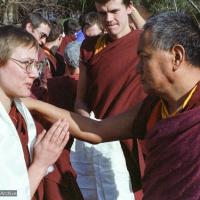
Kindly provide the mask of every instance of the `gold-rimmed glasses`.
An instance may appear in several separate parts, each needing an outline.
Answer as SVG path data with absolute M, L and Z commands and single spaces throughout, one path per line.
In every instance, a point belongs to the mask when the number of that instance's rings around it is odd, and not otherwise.
M 35 70 L 39 71 L 41 64 L 41 63 L 36 61 L 33 59 L 25 61 L 21 61 L 17 59 L 11 57 L 10 59 L 9 57 L 10 60 L 17 64 L 20 68 L 24 69 L 27 73 L 31 73 L 35 71 Z
M 34 29 L 37 33 L 38 34 L 40 39 L 45 39 L 49 36 L 47 34 L 41 31 L 36 28 L 37 29 Z

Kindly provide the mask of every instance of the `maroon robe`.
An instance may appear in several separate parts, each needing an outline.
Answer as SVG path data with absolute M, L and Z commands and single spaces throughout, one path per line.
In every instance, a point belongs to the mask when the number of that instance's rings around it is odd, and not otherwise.
M 147 155 L 145 160 L 146 164 L 145 174 L 143 180 L 144 200 L 175 200 L 179 199 L 184 200 L 200 200 L 200 158 L 199 154 L 200 150 L 200 136 L 199 132 L 200 128 L 200 84 L 198 84 L 196 90 L 188 104 L 182 111 L 173 117 L 170 117 L 166 119 L 161 119 L 161 108 L 159 98 L 149 96 L 145 101 L 135 121 L 134 130 L 137 128 L 140 132 L 133 131 L 133 137 L 145 138 L 146 142 Z M 138 135 L 138 133 L 143 133 L 143 135 Z
M 132 31 L 132 32 L 121 38 L 112 42 L 108 35 L 105 36 L 108 43 L 105 48 L 95 55 L 94 54 L 95 45 L 97 41 L 98 37 L 89 38 L 83 41 L 81 48 L 81 60 L 87 67 L 88 86 L 87 93 L 88 98 L 86 102 L 88 104 L 90 111 L 94 111 L 95 117 L 101 119 L 118 114 L 128 109 L 144 99 L 145 95 L 140 82 L 140 78 L 137 72 L 136 67 L 138 61 L 137 48 L 141 31 Z M 134 191 L 135 191 L 141 188 L 140 177 L 140 171 L 138 163 L 138 157 L 137 144 L 136 140 L 125 140 L 120 142 L 126 159 L 127 167 L 129 171 Z
M 77 200 L 83 200 L 83 198 L 77 183 L 76 182 L 76 174 L 71 165 L 70 158 L 70 148 L 73 140 L 72 137 L 56 162 L 54 166 L 54 171 L 45 176 L 44 181 L 44 190 L 45 200 L 72 200 L 70 199 Z M 72 101 L 74 102 L 76 90 L 77 80 L 72 80 L 68 78 L 64 77 L 52 77 L 56 72 L 58 68 L 56 59 L 50 52 L 46 50 L 46 56 L 50 62 L 52 68 L 45 67 L 42 74 L 41 79 L 42 84 L 40 84 L 41 88 L 46 88 L 46 93 L 42 94 L 41 99 L 48 102 L 52 103 L 57 106 L 64 108 L 69 108 L 69 103 L 72 108 L 74 105 Z M 49 126 L 46 122 L 40 120 L 36 115 L 34 119 L 39 121 L 47 130 Z M 65 87 L 69 87 L 71 92 L 72 91 L 73 96 L 69 100 L 69 95 L 68 91 Z M 70 82 L 70 86 L 66 86 L 65 84 Z M 73 82 L 73 90 L 71 87 Z
M 42 49 L 41 47 L 40 49 L 39 56 L 39 60 L 41 60 L 43 66 L 39 76 L 34 82 L 32 88 L 32 97 L 40 100 L 47 101 L 48 101 L 47 86 L 48 79 L 52 79 L 51 78 L 56 76 L 60 76 L 64 75 L 65 69 L 66 63 L 65 65 L 64 59 L 60 53 L 58 52 L 55 53 L 55 55 L 47 48 Z
M 56 163 L 56 168 L 53 173 L 49 174 L 45 180 L 45 191 L 47 191 L 47 200 L 74 200 L 83 200 L 83 198 L 79 188 L 76 182 L 76 175 L 71 165 L 70 158 L 70 148 L 74 138 L 70 137 L 70 141 L 64 150 Z M 47 83 L 48 89 L 48 99 L 49 103 L 68 110 L 73 111 L 74 107 L 74 104 L 76 96 L 76 92 L 78 76 L 73 77 L 73 76 L 64 76 L 60 77 L 55 77 L 48 79 Z
M 72 140 L 68 142 L 68 143 L 54 166 L 54 171 L 50 173 L 46 176 L 44 178 L 41 182 L 33 198 L 33 200 L 70 200 L 83 200 L 83 198 L 79 188 L 76 182 L 76 175 L 73 169 L 72 168 L 69 157 L 70 148 L 72 143 Z M 22 146 L 24 154 L 25 161 L 28 169 L 31 163 L 30 160 L 30 156 L 28 148 L 28 138 L 27 127 L 24 119 L 21 114 L 17 109 L 15 105 L 14 103 L 9 114 L 18 132 Z M 38 133 L 39 131 L 40 134 L 43 129 L 43 128 L 39 122 L 36 122 L 36 126 Z
M 73 140 L 71 137 L 70 139 L 60 156 L 54 165 L 54 171 L 50 173 L 46 176 L 44 178 L 44 199 L 47 200 L 83 200 L 83 198 L 80 190 L 76 181 L 76 174 L 71 165 L 70 158 L 70 150 Z M 35 119 L 38 119 L 40 123 L 37 122 L 37 129 L 39 130 L 39 134 L 42 131 L 41 126 L 42 123 L 48 130 L 48 127 L 46 123 L 35 116 Z
M 72 111 L 74 110 L 74 105 L 76 97 L 76 93 L 78 77 L 79 76 L 75 77 L 66 75 L 66 76 L 59 77 L 55 77 L 50 79 L 49 78 L 47 83 L 48 89 L 48 102 L 58 107 Z
M 65 64 L 64 58 L 57 50 L 54 55 L 57 61 L 57 68 L 55 72 L 54 76 L 61 76 L 65 74 L 66 66 L 66 62 Z
M 24 156 L 27 168 L 27 171 L 31 163 L 30 158 L 30 156 L 28 148 L 28 140 L 29 140 L 28 136 L 27 127 L 24 119 L 20 112 L 17 109 L 14 103 L 13 102 L 9 115 L 13 122 L 16 128 L 19 135 L 20 140 L 22 145 L 23 153 L 24 151 Z M 43 188 L 43 180 L 42 180 L 38 187 L 32 200 L 43 200 L 44 191 Z
M 50 77 L 46 77 L 46 78 L 50 78 L 52 77 L 64 75 L 65 69 L 66 64 L 65 64 L 63 56 L 58 52 L 55 52 L 53 55 L 53 52 L 49 49 L 45 47 L 44 50 L 46 56 L 50 63 L 50 67 L 49 72 L 51 75 Z
M 70 199 L 79 200 L 83 200 L 83 198 L 77 183 L 76 182 L 76 174 L 71 165 L 70 158 L 70 150 L 73 140 L 72 138 L 71 138 L 62 152 L 60 156 L 54 165 L 54 171 L 45 176 L 43 181 L 44 187 L 44 199 L 47 200 L 72 200 Z M 48 127 L 46 123 L 37 117 L 35 116 L 37 130 L 40 134 L 44 127 L 40 125 L 43 123 L 47 130 L 49 128 Z
M 71 165 L 70 158 L 70 148 L 72 143 L 72 139 L 65 148 L 54 166 L 54 171 L 46 176 L 44 180 L 45 196 L 45 200 L 83 200 L 83 198 L 77 183 L 76 182 L 76 175 Z

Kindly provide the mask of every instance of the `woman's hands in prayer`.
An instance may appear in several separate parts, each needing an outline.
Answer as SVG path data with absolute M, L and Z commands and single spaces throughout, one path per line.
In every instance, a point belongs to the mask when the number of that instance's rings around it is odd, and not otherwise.
M 67 121 L 59 119 L 59 120 L 54 123 L 48 131 L 44 130 L 41 134 L 39 134 L 33 147 L 33 160 L 28 170 L 30 186 L 31 194 L 32 198 L 40 182 L 47 172 L 48 167 L 55 163 L 67 143 L 69 139 L 69 130 L 68 132 L 69 125 Z
M 68 131 L 69 125 L 66 120 L 57 120 L 51 127 L 48 131 L 44 131 L 40 134 L 38 136 L 36 141 L 34 145 L 33 159 L 33 163 L 35 163 L 38 167 L 43 168 L 47 168 L 51 165 L 55 163 L 69 139 L 69 133 Z

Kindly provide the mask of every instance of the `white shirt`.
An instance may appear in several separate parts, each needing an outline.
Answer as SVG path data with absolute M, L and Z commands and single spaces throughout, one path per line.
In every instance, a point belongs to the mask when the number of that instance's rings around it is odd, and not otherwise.
M 0 174 L 0 195 L 2 195 L 1 191 L 6 190 L 13 190 L 17 192 L 17 195 L 10 197 L 0 196 L 0 199 L 28 200 L 31 199 L 29 182 L 27 169 L 26 165 L 23 151 L 19 136 L 17 131 L 9 115 L 6 111 L 4 107 L 0 101 Z M 36 128 L 34 122 L 30 113 L 23 103 L 19 99 L 15 99 L 15 103 L 17 108 L 22 115 L 25 120 L 27 126 L 29 142 L 28 141 L 28 146 L 30 154 L 31 155 L 33 143 L 35 142 L 36 136 Z

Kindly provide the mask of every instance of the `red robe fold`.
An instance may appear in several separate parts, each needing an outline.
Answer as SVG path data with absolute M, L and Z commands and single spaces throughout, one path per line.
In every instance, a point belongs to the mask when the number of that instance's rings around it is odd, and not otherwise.
M 76 175 L 71 165 L 69 156 L 70 150 L 70 148 L 72 144 L 72 140 L 68 142 L 68 143 L 54 166 L 54 171 L 50 173 L 46 176 L 44 178 L 41 182 L 33 198 L 33 200 L 44 200 L 42 199 L 49 200 L 83 200 L 83 198 L 78 186 L 76 182 Z M 13 104 L 12 108 L 9 114 L 18 132 L 22 146 L 27 167 L 28 168 L 31 164 L 30 160 L 30 156 L 28 148 L 28 136 L 26 124 L 24 119 L 21 114 L 17 109 L 15 105 Z M 43 129 L 43 128 L 39 122 L 36 122 L 36 126 L 38 133 L 39 131 L 40 134 Z
M 63 56 L 58 52 L 53 53 L 50 49 L 46 48 L 44 48 L 44 51 L 46 56 L 50 63 L 50 67 L 49 72 L 51 75 L 50 77 L 45 77 L 48 78 L 54 77 L 56 76 L 60 76 L 64 75 L 65 69 L 66 64 L 65 64 Z
M 70 150 L 73 140 L 70 136 L 70 140 L 57 161 L 56 166 L 54 172 L 50 173 L 45 179 L 45 183 L 46 199 L 49 200 L 83 200 L 83 198 L 79 188 L 76 182 L 76 175 L 71 165 L 70 158 Z M 67 76 L 62 76 L 60 77 L 55 77 L 48 79 L 47 83 L 48 89 L 48 99 L 49 103 L 68 110 L 73 111 L 74 109 L 74 104 L 76 96 L 76 90 L 77 86 L 78 76 L 73 77 Z
M 72 168 L 70 161 L 70 147 L 69 143 L 63 151 L 56 163 L 54 171 L 46 176 L 44 180 L 45 196 L 45 200 L 83 200 L 83 198 L 79 188 L 76 182 L 76 175 L 73 169 Z
M 98 37 L 87 39 L 83 42 L 81 49 L 81 59 L 87 67 L 88 83 L 87 98 L 87 102 L 89 109 L 95 113 L 95 117 L 101 119 L 112 116 L 127 110 L 139 102 L 142 101 L 145 96 L 140 81 L 140 77 L 136 70 L 136 66 L 138 61 L 137 50 L 138 40 L 139 42 L 140 31 L 133 31 L 122 38 L 112 41 L 106 36 L 109 42 L 105 48 L 95 55 L 94 54 L 95 45 L 97 41 Z M 133 188 L 135 191 L 141 187 L 140 182 L 140 174 L 137 153 L 137 145 L 136 141 L 131 140 L 121 141 L 122 148 L 124 152 L 129 172 L 131 177 Z
M 161 119 L 161 108 L 159 99 L 153 98 L 152 97 L 145 100 L 142 108 L 135 122 L 136 125 L 134 127 L 144 131 L 144 135 L 146 142 L 146 149 L 147 149 L 145 174 L 143 180 L 144 200 L 178 200 L 200 200 L 200 158 L 199 154 L 200 150 L 200 136 L 199 132 L 200 128 L 200 83 L 198 86 L 189 103 L 186 108 L 176 115 L 176 116 L 165 119 Z M 137 133 L 133 133 L 134 137 L 139 136 Z
M 70 158 L 70 149 L 73 139 L 71 139 L 61 154 L 59 158 L 54 166 L 55 168 L 53 172 L 48 174 L 44 179 L 44 190 L 45 200 L 72 200 L 70 199 L 77 200 L 83 200 L 83 198 L 79 188 L 76 182 L 76 175 L 71 165 Z M 52 77 L 52 75 L 56 75 L 52 73 L 54 69 L 55 74 L 58 68 L 56 59 L 53 55 L 46 51 L 46 55 L 50 62 L 51 66 L 53 70 L 52 71 L 47 67 L 43 74 L 45 76 L 41 79 L 46 83 L 47 88 L 47 92 L 45 100 L 59 107 L 66 108 L 69 110 L 73 110 L 76 93 L 77 79 L 63 76 L 56 77 Z M 41 122 L 46 128 L 46 123 Z M 48 76 L 49 72 L 51 75 Z
M 20 112 L 17 109 L 15 105 L 16 104 L 13 104 L 10 112 L 9 115 L 13 122 L 16 128 L 19 135 L 20 140 L 22 145 L 23 153 L 24 151 L 24 156 L 27 168 L 27 171 L 31 163 L 30 158 L 30 156 L 28 148 L 28 140 L 29 140 L 28 136 L 27 127 L 24 119 Z M 36 191 L 34 197 L 33 196 L 32 200 L 43 200 L 44 191 L 43 188 L 43 180 L 42 180 Z
M 70 150 L 73 140 L 71 137 L 70 139 L 60 156 L 54 165 L 54 171 L 50 173 L 46 176 L 44 178 L 44 199 L 47 200 L 83 200 L 83 198 L 80 190 L 76 182 L 76 174 L 71 165 L 70 158 Z M 42 130 L 41 124 L 37 122 L 37 127 L 40 133 Z M 43 125 L 45 123 L 41 121 Z
M 50 103 L 61 108 L 66 109 L 72 111 L 74 110 L 74 105 L 76 97 L 76 93 L 78 77 L 68 76 L 64 76 L 60 77 L 54 77 L 50 79 L 49 78 L 47 82 L 48 92 L 48 99 L 49 103 Z

